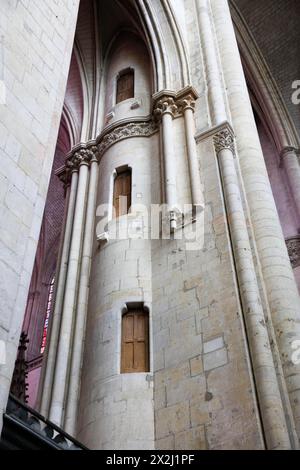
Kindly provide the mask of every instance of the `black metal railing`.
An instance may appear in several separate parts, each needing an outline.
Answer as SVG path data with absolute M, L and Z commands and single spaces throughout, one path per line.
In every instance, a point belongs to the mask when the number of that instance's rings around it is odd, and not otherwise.
M 39 442 L 41 448 L 50 448 L 58 450 L 88 450 L 87 448 L 65 432 L 56 425 L 22 402 L 10 394 L 4 418 L 4 423 L 2 439 L 5 439 L 5 432 L 7 440 L 11 441 L 11 445 L 14 446 L 13 440 L 17 440 L 16 448 L 22 447 L 22 442 L 26 443 L 25 447 L 30 447 L 30 442 L 34 442 L 34 448 L 39 448 Z M 14 431 L 9 432 L 5 431 L 5 426 L 10 429 L 14 428 Z

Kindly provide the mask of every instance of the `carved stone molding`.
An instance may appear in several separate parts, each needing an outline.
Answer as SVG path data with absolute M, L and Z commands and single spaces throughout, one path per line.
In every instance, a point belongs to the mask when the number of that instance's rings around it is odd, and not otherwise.
M 70 184 L 71 176 L 72 172 L 79 170 L 80 165 L 84 164 L 89 165 L 91 161 L 96 160 L 99 162 L 101 157 L 107 149 L 117 142 L 130 137 L 148 137 L 154 134 L 158 129 L 157 125 L 153 120 L 149 119 L 148 121 L 141 121 L 131 122 L 117 126 L 113 128 L 105 134 L 101 134 L 97 139 L 83 144 L 77 145 L 67 156 L 65 166 L 57 171 L 56 174 L 64 184 L 65 188 Z
M 233 131 L 229 125 L 222 129 L 217 133 L 214 135 L 213 140 L 215 148 L 217 154 L 223 150 L 225 149 L 229 149 L 233 154 L 235 153 L 234 136 L 234 135 Z
M 150 120 L 150 121 L 137 122 L 125 124 L 117 127 L 113 129 L 108 133 L 103 136 L 100 140 L 98 144 L 98 151 L 100 156 L 111 146 L 117 142 L 130 137 L 149 137 L 157 131 L 157 126 L 154 121 Z
M 191 86 L 187 86 L 177 93 L 169 90 L 163 90 L 153 95 L 153 115 L 143 120 L 134 120 L 134 121 L 116 124 L 108 129 L 105 129 L 95 140 L 82 144 L 77 145 L 67 156 L 65 166 L 56 173 L 66 188 L 70 183 L 72 171 L 78 171 L 80 165 L 85 164 L 89 165 L 94 158 L 99 161 L 107 149 L 117 142 L 132 137 L 149 137 L 159 130 L 157 123 L 165 113 L 171 114 L 173 118 L 182 114 L 187 109 L 195 110 L 195 102 L 199 95 L 195 89 Z
M 300 266 L 300 236 L 296 236 L 288 239 L 286 239 L 286 243 L 290 260 L 293 268 Z

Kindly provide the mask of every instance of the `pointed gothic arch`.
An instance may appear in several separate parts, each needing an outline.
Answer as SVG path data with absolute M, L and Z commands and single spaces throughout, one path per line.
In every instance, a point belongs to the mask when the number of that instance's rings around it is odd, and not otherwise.
M 152 52 L 156 69 L 156 92 L 163 89 L 178 90 L 190 84 L 190 73 L 187 55 L 186 46 L 173 8 L 169 0 L 163 1 L 160 9 L 158 4 L 152 0 L 138 0 L 136 6 L 144 32 Z M 180 70 L 179 77 L 175 77 L 171 70 Z M 172 63 L 169 61 L 172 57 Z

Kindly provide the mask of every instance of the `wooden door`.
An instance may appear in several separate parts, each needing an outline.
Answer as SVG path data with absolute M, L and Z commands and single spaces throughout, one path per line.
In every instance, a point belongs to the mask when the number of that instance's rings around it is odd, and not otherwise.
M 131 170 L 127 170 L 117 174 L 114 183 L 114 198 L 113 202 L 116 213 L 116 217 L 118 217 L 127 214 L 131 205 Z M 121 197 L 127 198 L 122 200 Z
M 121 372 L 125 373 L 134 372 L 145 372 L 149 371 L 149 326 L 148 328 L 149 318 L 146 312 L 139 310 L 135 311 L 131 311 L 122 317 L 122 345 Z
M 135 97 L 134 96 L 134 73 L 133 71 L 129 71 L 124 73 L 118 78 L 117 83 L 117 90 L 116 103 L 119 103 L 127 99 Z

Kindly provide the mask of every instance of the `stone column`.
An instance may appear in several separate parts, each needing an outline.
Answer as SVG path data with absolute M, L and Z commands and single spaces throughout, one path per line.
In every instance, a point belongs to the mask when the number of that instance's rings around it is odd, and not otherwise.
M 299 149 L 298 154 L 296 149 L 292 147 L 287 147 L 282 150 L 281 154 L 281 158 L 282 162 L 287 174 L 290 187 L 296 206 L 298 214 L 300 221 L 300 174 Z
M 161 120 L 162 134 L 162 141 L 164 162 L 165 184 L 166 205 L 167 203 L 170 217 L 170 227 L 172 233 L 176 228 L 176 208 L 177 202 L 176 179 L 176 168 L 174 152 L 173 135 L 173 117 L 177 110 L 174 98 L 175 94 L 171 95 L 167 94 L 159 93 L 160 98 L 156 103 L 154 114 L 157 118 Z
M 198 96 L 197 92 L 192 87 L 188 87 L 188 89 L 183 91 L 177 95 L 178 101 L 184 116 L 187 151 L 190 179 L 192 198 L 192 204 L 195 206 L 203 206 L 203 194 L 199 168 L 195 136 L 195 124 L 194 117 L 195 101 Z
M 234 142 L 233 133 L 228 124 L 214 136 L 214 142 L 218 159 L 225 201 L 229 227 L 232 243 L 238 281 L 252 362 L 266 441 L 268 449 L 290 449 L 291 445 L 285 419 L 281 396 L 278 384 L 267 328 L 265 321 L 256 275 L 240 191 L 239 182 L 234 160 Z
M 78 172 L 76 168 L 72 170 L 70 177 L 71 177 L 68 200 L 67 213 L 65 221 L 65 226 L 61 253 L 60 262 L 56 275 L 56 284 L 54 306 L 52 314 L 51 325 L 48 335 L 48 342 L 45 353 L 46 355 L 45 360 L 43 363 L 43 372 L 44 370 L 43 380 L 40 387 L 40 411 L 43 416 L 48 416 L 50 399 L 52 387 L 57 347 L 60 325 L 65 286 L 67 271 L 71 238 L 72 228 L 75 208 L 78 180 Z
M 94 154 L 88 150 L 82 149 L 74 154 L 71 161 L 74 165 L 79 167 L 79 176 L 74 219 L 71 242 L 67 275 L 65 288 L 60 331 L 57 352 L 51 400 L 50 406 L 49 419 L 58 425 L 62 427 L 65 392 L 67 384 L 67 373 L 72 343 L 72 334 L 78 286 L 78 281 L 80 269 L 80 261 L 82 249 L 82 244 L 86 207 L 87 192 L 89 173 L 89 162 Z
M 292 363 L 293 342 L 300 339 L 300 299 L 277 212 L 261 148 L 243 71 L 227 0 L 211 0 L 215 28 L 218 41 L 224 79 L 226 83 L 227 95 L 236 137 L 237 148 L 244 187 L 251 218 L 251 225 L 269 305 L 276 336 L 285 378 L 298 434 L 300 437 L 300 364 Z
M 77 412 L 80 387 L 81 370 L 83 351 L 85 336 L 85 330 L 88 302 L 88 297 L 90 281 L 90 274 L 94 234 L 94 230 L 96 206 L 96 202 L 98 183 L 98 161 L 96 157 L 97 150 L 95 147 L 94 156 L 91 161 L 90 172 L 90 178 L 86 214 L 85 229 L 83 245 L 79 287 L 73 345 L 70 370 L 67 399 L 66 400 L 66 408 L 64 429 L 71 435 L 76 435 Z
M 202 48 L 202 53 L 206 70 L 207 90 L 208 99 L 211 115 L 212 125 L 218 125 L 227 120 L 227 116 L 220 70 L 218 63 L 217 51 L 216 47 L 214 34 L 211 21 L 210 2 L 209 0 L 195 0 L 196 7 L 198 15 L 199 30 Z

